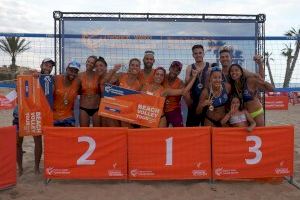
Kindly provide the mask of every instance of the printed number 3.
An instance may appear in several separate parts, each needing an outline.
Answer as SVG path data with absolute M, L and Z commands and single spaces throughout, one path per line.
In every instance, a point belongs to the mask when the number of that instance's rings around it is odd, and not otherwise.
M 88 160 L 88 159 L 94 151 L 96 147 L 96 144 L 94 139 L 90 137 L 86 136 L 80 136 L 82 137 L 78 137 L 78 143 L 83 142 L 87 142 L 89 145 L 88 149 L 77 161 L 77 165 L 94 165 L 96 161 L 97 160 Z
M 256 156 L 254 158 L 250 159 L 245 159 L 245 161 L 248 165 L 252 165 L 256 164 L 260 162 L 262 158 L 262 152 L 258 149 L 261 147 L 262 143 L 261 138 L 257 136 L 247 136 L 246 139 L 246 141 L 254 141 L 255 143 L 255 145 L 251 147 L 249 147 L 249 152 L 252 152 L 256 154 Z

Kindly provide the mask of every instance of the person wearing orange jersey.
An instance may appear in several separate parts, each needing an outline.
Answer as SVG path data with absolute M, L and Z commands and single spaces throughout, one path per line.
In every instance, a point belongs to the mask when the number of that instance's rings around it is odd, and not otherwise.
M 14 116 L 13 125 L 17 125 L 17 161 L 19 173 L 20 177 L 23 173 L 23 145 L 23 137 L 19 136 L 18 132 L 19 122 L 18 106 L 17 105 L 13 112 L 13 118 Z M 35 174 L 40 174 L 40 170 L 39 165 L 40 167 L 40 162 L 43 150 L 42 140 L 42 136 L 40 135 L 38 136 L 33 136 L 34 142 L 34 151 L 35 163 L 34 170 Z M 55 66 L 55 62 L 50 58 L 44 58 L 40 66 L 41 70 L 39 74 L 38 72 L 31 73 L 34 77 L 38 78 L 40 73 L 41 74 L 51 74 L 52 71 L 54 66 Z
M 143 91 L 147 94 L 157 96 L 167 97 L 168 96 L 175 96 L 186 95 L 192 86 L 194 81 L 196 78 L 198 71 L 194 70 L 192 70 L 192 77 L 188 84 L 183 88 L 179 89 L 165 88 L 163 84 L 165 79 L 166 74 L 166 70 L 162 67 L 158 67 L 154 70 L 154 74 L 153 81 L 149 84 L 143 85 L 142 91 Z M 160 122 L 159 127 L 167 127 L 167 122 L 165 114 L 163 114 L 162 113 Z
M 141 70 L 139 75 L 139 79 L 142 84 L 147 84 L 152 82 L 153 80 L 154 73 L 153 64 L 155 63 L 154 52 L 149 50 L 146 50 L 144 56 L 143 61 L 144 65 L 144 69 Z
M 100 98 L 99 106 L 100 105 L 101 99 L 102 97 L 103 99 L 104 83 L 105 77 L 107 74 L 107 63 L 105 59 L 103 57 L 99 56 L 95 64 L 95 71 L 96 73 L 99 77 Z M 117 120 L 112 120 L 112 119 L 107 117 L 103 117 L 98 115 L 100 122 L 100 126 L 103 127 L 115 127 L 120 125 L 119 121 Z
M 129 65 L 128 72 L 126 73 L 115 73 L 121 68 L 121 64 L 119 64 L 115 65 L 113 69 L 107 74 L 106 81 L 112 84 L 114 84 L 127 89 L 139 91 L 141 89 L 141 85 L 138 77 L 140 72 L 140 67 L 141 63 L 139 59 L 135 58 L 134 58 L 129 61 Z M 120 126 L 132 128 L 134 126 L 130 124 L 122 121 Z
M 83 127 L 89 127 L 91 123 L 93 127 L 100 127 L 100 120 L 97 113 L 99 106 L 100 96 L 99 77 L 95 71 L 94 71 L 96 60 L 97 62 L 97 57 L 95 56 L 89 56 L 86 62 L 86 71 L 79 74 L 80 86 L 80 109 L 79 118 L 80 126 Z
M 67 69 L 66 67 L 66 71 L 65 75 L 59 75 L 55 76 L 54 93 L 54 105 L 53 109 L 54 121 L 54 126 L 70 127 L 74 127 L 75 125 L 75 120 L 73 111 L 74 109 L 74 102 L 78 94 L 79 86 L 79 82 L 77 78 L 78 72 L 80 68 L 80 64 L 78 62 L 74 61 L 70 63 L 69 63 Z
M 179 96 L 167 96 L 165 101 L 164 110 L 167 122 L 167 126 L 171 125 L 170 124 L 174 127 L 183 127 L 183 120 L 181 110 L 181 95 L 177 95 Z M 177 89 L 181 89 L 185 87 L 183 81 L 178 78 L 179 73 L 180 74 L 182 67 L 182 63 L 178 61 L 173 61 L 170 66 L 169 70 L 169 74 L 168 74 L 164 84 L 165 88 Z
M 101 97 L 103 96 L 104 86 L 104 79 L 107 74 L 107 63 L 105 59 L 102 57 L 100 55 L 95 64 L 95 71 L 98 76 L 99 80 L 98 82 L 100 90 Z

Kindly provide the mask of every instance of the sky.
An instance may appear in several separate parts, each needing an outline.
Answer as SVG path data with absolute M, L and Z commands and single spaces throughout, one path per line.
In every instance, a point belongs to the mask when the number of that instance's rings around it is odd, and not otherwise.
M 266 14 L 265 31 L 265 36 L 282 36 L 293 27 L 300 30 L 300 0 L 219 0 L 210 1 L 194 0 L 153 0 L 149 1 L 137 0 L 101 0 L 97 1 L 93 0 L 27 0 L 0 0 L 0 33 L 44 33 L 49 34 L 53 33 L 54 29 L 53 11 L 72 12 L 110 12 L 139 13 L 174 13 L 219 14 L 248 14 L 253 15 L 262 14 Z M 18 57 L 18 64 L 22 66 L 38 67 L 41 59 L 45 57 L 53 57 L 53 47 L 52 40 L 46 39 L 37 39 L 31 42 L 31 49 Z M 290 43 L 290 41 L 282 41 L 274 44 L 270 41 L 266 41 L 266 51 L 272 52 L 273 59 L 271 64 L 274 71 L 273 76 L 277 82 L 282 82 L 286 64 L 286 60 L 281 54 L 281 49 L 284 48 L 284 44 Z M 0 51 L 0 57 L 1 65 L 9 65 L 11 62 L 9 56 Z M 223 34 L 229 35 L 221 25 L 215 27 L 214 32 L 219 36 Z M 294 82 L 300 83 L 300 70 L 295 70 L 293 77 Z M 234 31 L 231 25 L 230 32 L 229 37 Z M 158 27 L 153 33 L 161 30 Z M 193 28 L 189 28 L 187 32 L 191 32 Z M 202 32 L 208 29 L 202 27 Z M 299 69 L 299 60 L 297 63 L 297 69 Z M 190 53 L 188 59 L 192 59 Z M 105 55 L 107 58 L 112 55 Z M 138 30 L 135 26 L 134 31 Z M 268 45 L 269 42 L 273 44 Z M 201 35 L 204 35 L 201 31 Z
M 267 18 L 266 23 L 266 36 L 281 36 L 292 27 L 300 28 L 300 5 L 299 0 L 290 0 L 286 1 L 280 0 L 218 0 L 211 1 L 193 0 L 153 0 L 149 1 L 137 0 L 101 0 L 97 1 L 93 0 L 68 0 L 64 1 L 60 0 L 20 0 L 16 1 L 12 0 L 0 0 L 0 32 L 36 33 L 53 33 L 53 11 L 58 10 L 67 12 L 120 12 L 173 13 L 194 13 L 217 14 L 266 14 Z

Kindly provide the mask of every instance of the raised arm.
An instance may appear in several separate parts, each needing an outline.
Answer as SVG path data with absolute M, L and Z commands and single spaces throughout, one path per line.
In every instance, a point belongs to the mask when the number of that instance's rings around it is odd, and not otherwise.
M 185 82 L 184 82 L 186 86 L 188 83 L 189 83 L 191 75 L 190 77 L 191 73 L 192 68 L 191 65 L 189 65 L 186 67 Z
M 211 103 L 211 102 L 208 98 L 208 92 L 207 88 L 204 88 L 200 96 L 200 99 L 198 105 L 196 109 L 196 113 L 198 114 L 202 113 L 204 107 L 210 105 Z
M 118 81 L 120 74 L 121 73 L 116 74 L 116 72 L 120 69 L 122 65 L 120 64 L 115 64 L 113 68 L 113 69 L 110 70 L 106 75 L 103 80 L 104 83 L 112 83 Z
M 247 70 L 248 69 L 243 68 L 244 76 L 247 78 L 252 77 L 264 79 L 265 75 L 264 70 L 264 65 L 263 58 L 259 55 L 255 55 L 253 58 L 254 62 L 258 65 L 259 69 L 258 68 L 258 73 L 254 73 Z
M 258 72 L 261 78 L 264 79 L 265 75 L 264 68 L 264 61 L 262 56 L 260 55 L 255 55 L 253 58 L 253 59 L 258 66 L 259 67 Z
M 189 92 L 193 85 L 195 81 L 197 76 L 199 73 L 200 72 L 196 70 L 192 70 L 192 76 L 189 81 L 187 85 L 183 88 L 179 89 L 173 89 L 169 88 L 164 90 L 161 95 L 162 96 L 176 96 L 183 95 L 185 96 Z
M 256 80 L 256 84 L 257 88 L 258 88 L 265 91 L 270 92 L 274 91 L 274 88 L 272 84 L 268 83 L 268 82 L 261 79 L 262 78 L 257 78 Z

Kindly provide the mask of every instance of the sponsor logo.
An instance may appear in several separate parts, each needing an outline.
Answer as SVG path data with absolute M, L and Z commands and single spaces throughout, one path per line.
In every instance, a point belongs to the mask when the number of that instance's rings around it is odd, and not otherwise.
M 200 162 L 196 163 L 196 165 L 197 169 L 193 170 L 192 171 L 192 175 L 195 176 L 207 176 L 208 175 L 206 170 L 204 170 L 200 169 L 202 164 L 203 163 Z
M 105 105 L 105 110 L 112 112 L 119 113 L 120 113 L 120 110 L 118 109 L 106 106 Z
M 50 94 L 49 90 L 50 92 L 50 88 L 51 78 L 50 76 L 45 76 L 44 79 L 45 83 L 44 87 L 45 93 L 46 96 Z
M 194 176 L 207 176 L 207 174 L 206 170 L 192 170 L 193 177 Z
M 71 173 L 69 169 L 60 169 L 52 167 L 48 167 L 47 169 L 46 167 L 46 173 L 49 175 L 67 175 Z
M 142 176 L 152 176 L 156 174 L 152 171 L 144 171 L 136 169 L 134 169 L 130 171 L 130 173 L 133 177 Z
M 106 93 L 109 93 L 117 95 L 124 95 L 124 92 L 121 90 L 115 88 L 114 89 L 112 85 L 105 85 L 104 89 Z
M 112 165 L 113 169 L 108 170 L 108 175 L 110 176 L 114 176 L 117 177 L 115 176 L 119 177 L 124 176 L 124 175 L 120 169 L 117 169 L 117 163 L 115 163 Z
M 225 169 L 221 167 L 222 168 L 219 168 L 215 169 L 215 173 L 217 176 L 228 175 L 232 175 L 239 174 L 239 171 L 235 169 Z
M 290 172 L 288 168 L 286 167 L 284 167 L 284 163 L 286 162 L 282 161 L 279 163 L 279 167 L 275 168 L 275 173 L 279 175 L 280 174 L 290 174 Z

